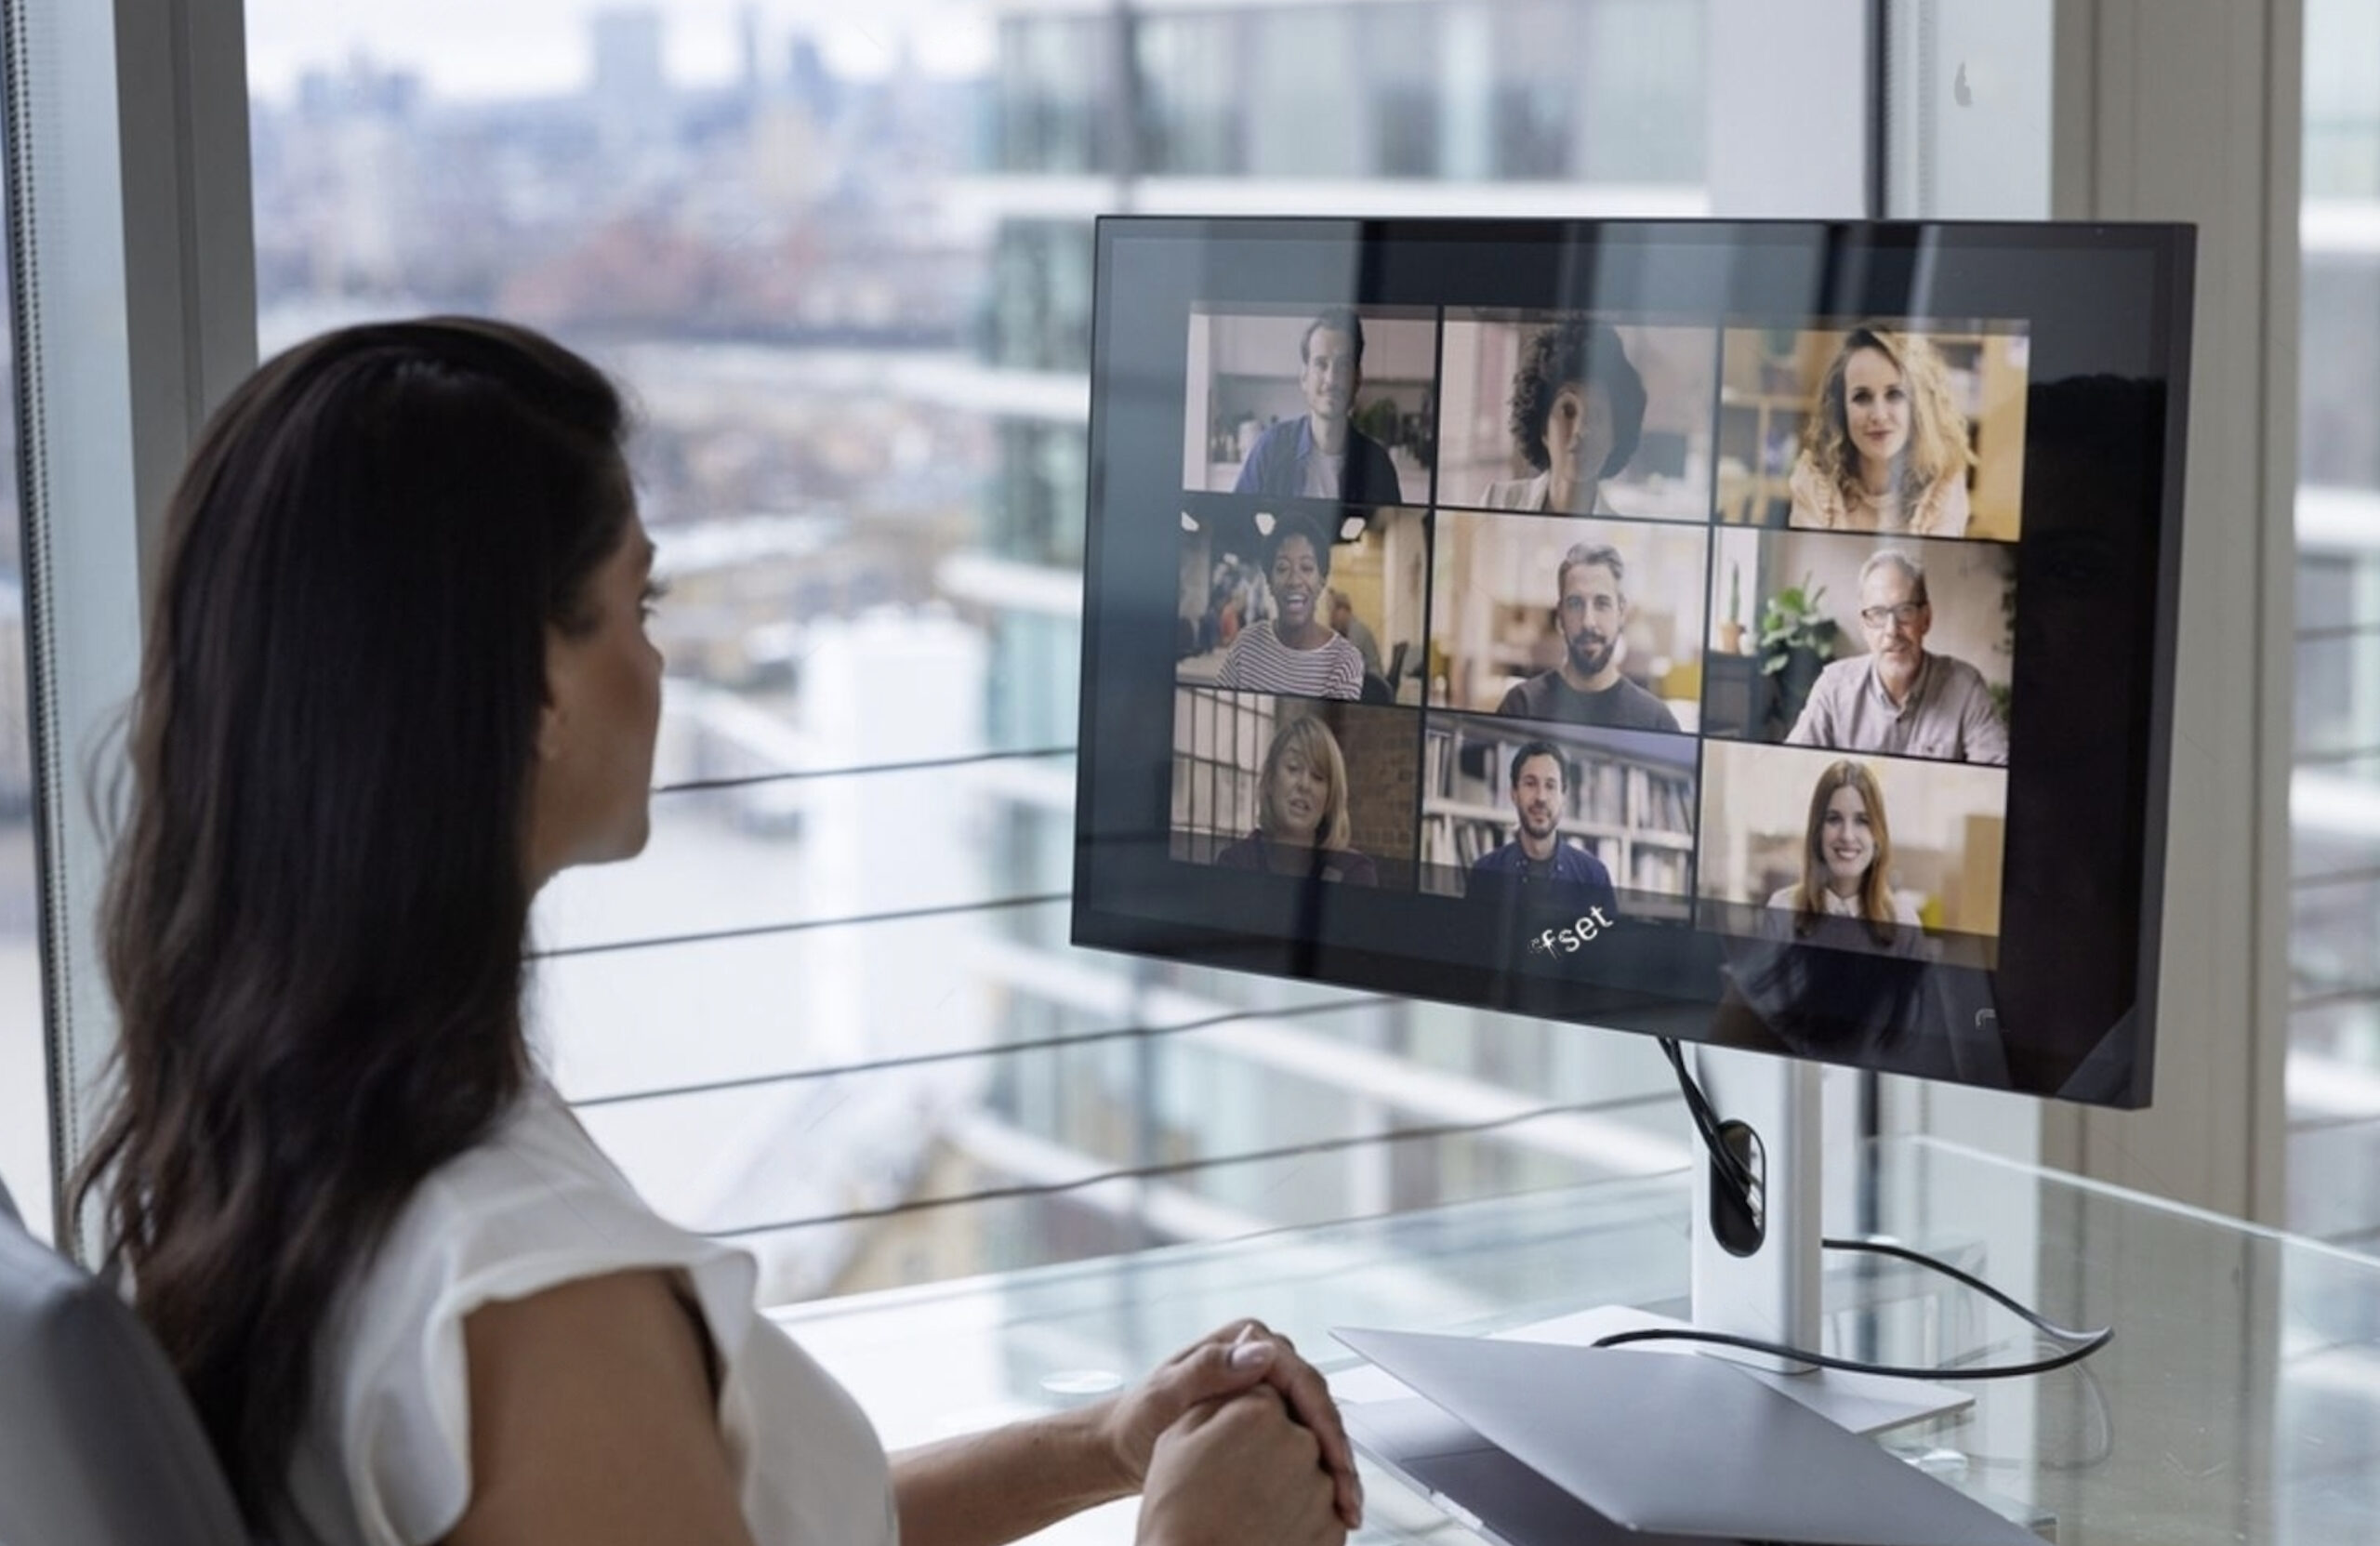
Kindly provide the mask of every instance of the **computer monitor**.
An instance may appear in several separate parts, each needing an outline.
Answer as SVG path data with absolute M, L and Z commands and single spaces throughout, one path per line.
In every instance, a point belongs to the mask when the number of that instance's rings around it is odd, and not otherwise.
M 2139 225 L 1115 218 L 1098 223 L 1074 936 L 1076 943 L 2111 1105 L 2144 1105 L 2150 1090 L 2191 257 L 2188 228 Z
M 2193 257 L 2192 231 L 2168 225 L 1110 218 L 1098 222 L 1074 927 L 1075 943 L 1780 1055 L 1782 1077 L 1728 1102 L 1763 1108 L 1764 1163 L 1814 1151 L 1815 1064 L 1831 1063 L 2124 1108 L 2150 1099 Z M 1788 1241 L 1746 1318 L 1720 1307 L 1734 1263 L 1698 1228 L 1696 1317 L 1808 1331 L 1816 1317 L 1815 1191 L 1771 1196 Z M 1738 1090 L 1752 1059 L 1710 1060 Z

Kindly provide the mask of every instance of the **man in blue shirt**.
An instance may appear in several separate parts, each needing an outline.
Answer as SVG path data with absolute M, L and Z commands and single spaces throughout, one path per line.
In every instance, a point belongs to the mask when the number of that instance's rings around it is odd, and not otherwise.
M 1526 918 L 1555 914 L 1570 917 L 1592 917 L 1599 905 L 1606 924 L 1620 916 L 1615 890 L 1607 869 L 1591 852 L 1560 839 L 1558 826 L 1567 805 L 1567 772 L 1560 751 L 1546 741 L 1531 741 L 1515 751 L 1510 765 L 1511 794 L 1518 824 L 1515 839 L 1481 856 L 1471 867 L 1466 896 L 1519 905 Z
M 1233 492 L 1288 497 L 1312 497 L 1363 504 L 1395 504 L 1403 500 L 1399 480 L 1386 449 L 1351 426 L 1350 418 L 1360 385 L 1364 337 L 1361 321 L 1351 309 L 1326 309 L 1310 323 L 1302 339 L 1300 385 L 1309 410 L 1303 416 L 1275 425 L 1256 442 L 1244 464 Z

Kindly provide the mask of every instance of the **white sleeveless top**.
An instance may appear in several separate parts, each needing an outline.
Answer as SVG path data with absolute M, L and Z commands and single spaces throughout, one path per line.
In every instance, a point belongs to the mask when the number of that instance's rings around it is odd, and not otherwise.
M 690 1282 L 719 1361 L 721 1423 L 744 1515 L 759 1546 L 895 1546 L 897 1536 L 886 1453 L 858 1405 L 754 1304 L 756 1267 L 748 1254 L 682 1231 L 656 1216 L 587 1135 L 550 1086 L 539 1079 L 488 1142 L 439 1168 L 415 1192 L 371 1266 L 325 1326 L 318 1368 L 320 1404 L 298 1445 L 290 1479 L 297 1517 L 281 1521 L 278 1538 L 333 1546 L 430 1546 L 458 1523 L 471 1493 L 464 1318 L 480 1304 L 528 1296 L 566 1282 L 633 1268 L 679 1268 Z

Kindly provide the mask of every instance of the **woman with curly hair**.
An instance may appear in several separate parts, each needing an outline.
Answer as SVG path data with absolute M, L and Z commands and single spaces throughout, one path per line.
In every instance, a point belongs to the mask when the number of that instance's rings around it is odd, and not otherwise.
M 1951 537 L 1964 535 L 1970 513 L 1965 476 L 1972 462 L 1965 418 L 1951 399 L 1947 367 L 1932 346 L 1917 336 L 1862 326 L 1849 332 L 1830 367 L 1790 481 L 1792 526 Z
M 1219 851 L 1214 862 L 1225 867 L 1315 877 L 1362 885 L 1378 883 L 1372 859 L 1350 846 L 1349 782 L 1342 751 L 1328 726 L 1317 717 L 1284 719 L 1272 735 L 1260 774 L 1258 824 L 1253 831 Z
M 1792 912 L 1794 936 L 1807 936 L 1825 918 L 1846 918 L 1861 919 L 1879 945 L 1894 945 L 1898 929 L 1918 927 L 1919 917 L 1890 888 L 1891 845 L 1881 786 L 1871 768 L 1845 759 L 1831 764 L 1819 776 L 1812 794 L 1802 855 L 1804 874 L 1799 883 L 1779 890 L 1769 898 L 1768 906 Z
M 1508 420 L 1516 453 L 1537 472 L 1532 477 L 1491 482 L 1479 502 L 1489 509 L 1575 514 L 1617 514 L 1602 497 L 1601 483 L 1625 468 L 1638 448 L 1646 405 L 1646 390 L 1616 330 L 1606 324 L 1573 318 L 1540 329 L 1526 345 L 1513 379 Z

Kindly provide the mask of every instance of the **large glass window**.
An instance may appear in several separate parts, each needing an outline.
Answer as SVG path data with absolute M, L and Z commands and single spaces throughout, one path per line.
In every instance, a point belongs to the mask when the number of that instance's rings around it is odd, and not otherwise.
M 1112 149 L 1102 116 L 1109 94 L 1100 88 L 1112 55 L 1113 25 L 1104 17 L 1073 15 L 1028 16 L 1009 17 L 998 23 L 999 51 L 994 90 L 998 114 L 995 164 L 1000 169 L 1051 174 L 1111 169 Z
M 1151 174 L 1235 176 L 1243 169 L 1242 131 L 1250 126 L 1246 115 L 1235 112 L 1235 100 L 1242 78 L 1241 36 L 1248 19 L 1231 10 L 1212 13 L 1164 14 L 1143 18 L 1134 25 L 1135 62 L 1134 94 L 1140 112 L 1142 168 Z
M 787 6 L 597 2 L 502 12 L 502 46 L 440 24 L 440 7 L 248 0 L 261 342 L 268 351 L 341 320 L 442 310 L 491 311 L 548 328 L 615 369 L 641 401 L 634 463 L 672 592 L 657 624 L 671 670 L 651 848 L 633 864 L 563 877 L 539 904 L 540 1026 L 562 1090 L 665 1212 L 759 1249 L 773 1297 L 816 1294 L 1437 1202 L 1686 1160 L 1683 1129 L 1657 1054 L 1631 1039 L 1091 955 L 1068 947 L 1092 211 L 1157 205 L 1186 177 L 1215 212 L 1360 201 L 1362 179 L 1447 178 L 1446 207 L 1464 209 L 1463 178 L 1584 181 L 1671 211 L 1699 194 L 1703 82 L 1701 0 L 1281 0 L 1202 6 L 988 0 L 836 28 Z
M 52 1228 L 50 1131 L 45 1070 L 46 1046 L 37 912 L 38 887 L 32 805 L 21 515 L 18 493 L 17 395 L 7 324 L 0 321 L 0 1183 L 35 1234 L 47 1240 Z
M 2380 399 L 2380 0 L 2306 0 L 2305 23 L 2303 252 L 2295 727 L 2292 813 L 2289 1223 L 2293 1228 L 2369 1250 L 2380 1243 L 2380 425 L 2371 406 Z

